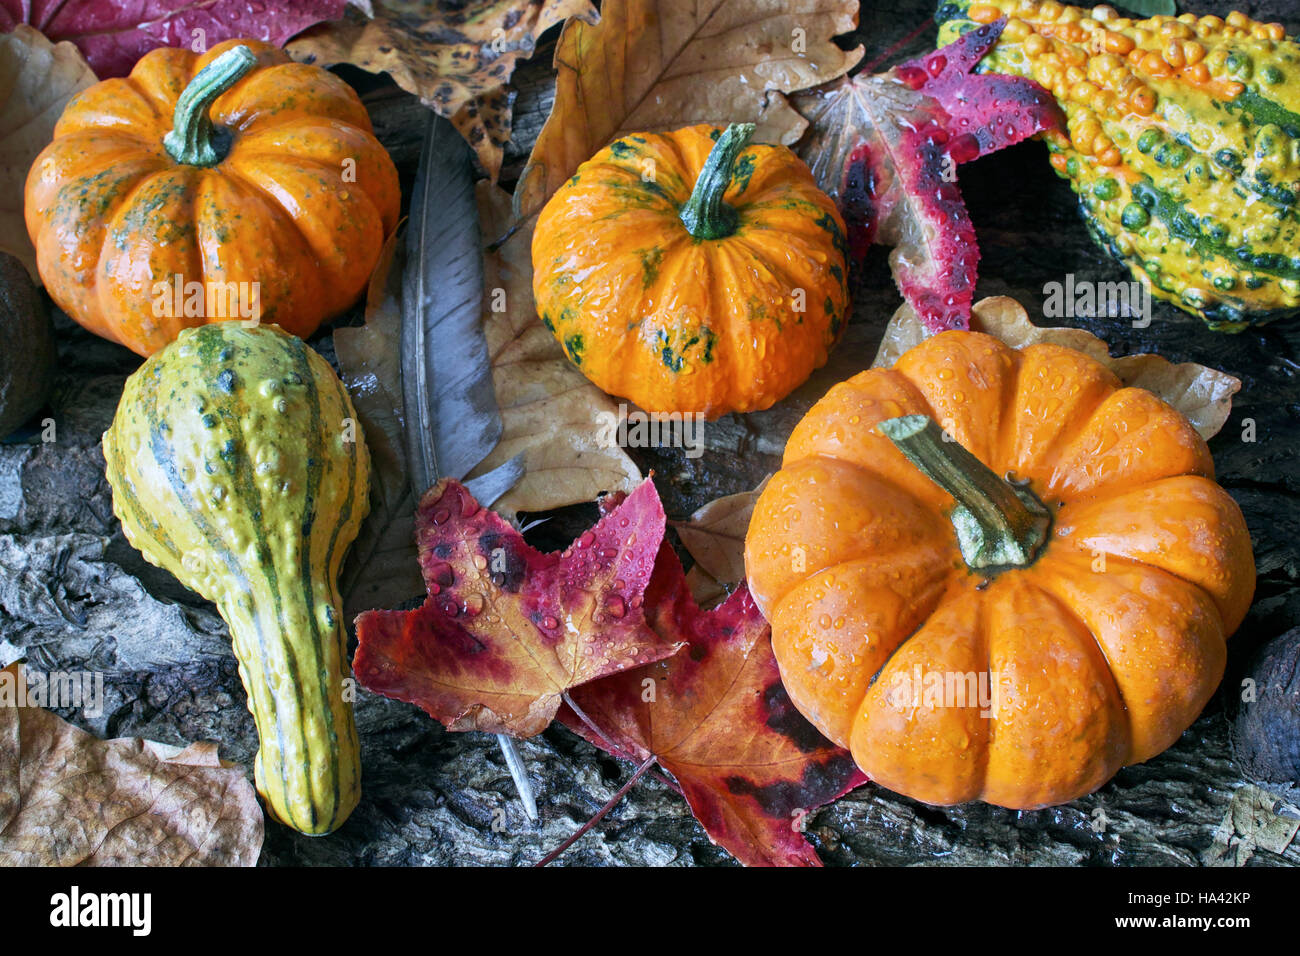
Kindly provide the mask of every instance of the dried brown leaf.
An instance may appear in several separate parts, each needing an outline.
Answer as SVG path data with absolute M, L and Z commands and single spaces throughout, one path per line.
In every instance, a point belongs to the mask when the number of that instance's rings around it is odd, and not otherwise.
M 744 541 L 755 502 L 770 478 L 770 474 L 754 490 L 721 497 L 701 507 L 686 521 L 673 521 L 669 524 L 676 530 L 686 549 L 696 561 L 696 565 L 712 580 L 722 585 L 734 585 L 745 578 Z M 688 574 L 688 584 L 695 586 Z
M 1112 358 L 1105 342 L 1085 330 L 1034 326 L 1021 304 L 1009 296 L 987 297 L 974 305 L 970 329 L 992 335 L 1016 349 L 1042 342 L 1065 346 L 1084 352 L 1111 369 L 1125 385 L 1147 389 L 1185 416 L 1206 441 L 1217 434 L 1230 415 L 1233 395 L 1241 388 L 1241 382 L 1229 374 L 1195 363 L 1174 364 L 1159 355 L 1147 354 Z M 929 335 L 910 304 L 897 309 L 886 328 L 872 367 L 890 367 L 904 353 Z
M 78 92 L 94 84 L 96 77 L 77 48 L 70 42 L 52 43 L 36 29 L 20 23 L 11 33 L 0 35 L 0 250 L 10 251 L 21 260 L 35 281 L 39 281 L 34 249 L 28 237 L 23 211 L 25 181 L 30 168 L 38 153 L 51 141 L 54 127 L 69 99 Z
M 503 514 L 545 510 L 591 500 L 604 491 L 630 491 L 640 480 L 640 471 L 622 449 L 608 441 L 609 423 L 618 417 L 616 402 L 587 380 L 568 360 L 558 342 L 537 316 L 532 293 L 531 223 L 527 223 L 485 256 L 484 329 L 491 358 L 495 392 L 503 424 L 501 441 L 471 476 L 481 475 L 523 452 L 526 474 L 494 507 Z M 477 184 L 481 227 L 485 239 L 504 234 L 511 215 L 510 195 L 487 182 Z
M 700 608 L 706 610 L 717 606 L 729 595 L 728 587 L 713 577 L 697 563 L 685 576 L 685 583 L 693 599 Z
M 351 8 L 346 19 L 312 28 L 285 47 L 294 58 L 323 66 L 346 62 L 373 73 L 387 72 L 395 82 L 452 123 L 468 141 L 493 182 L 500 171 L 504 146 L 510 140 L 513 93 L 506 86 L 519 60 L 531 57 L 538 38 L 546 29 L 570 17 L 595 17 L 589 0 L 474 0 L 460 4 L 435 3 L 428 0 L 373 0 L 373 20 Z
M 562 34 L 554 57 L 558 73 L 553 110 L 539 136 L 516 192 L 516 210 L 520 219 L 533 215 L 580 164 L 619 135 L 706 123 L 757 122 L 756 141 L 791 144 L 797 140 L 808 124 L 786 100 L 785 94 L 823 83 L 848 72 L 859 60 L 864 50 L 842 51 L 830 39 L 857 25 L 857 0 L 704 0 L 690 4 L 661 0 L 605 0 L 598 24 L 570 19 Z
M 372 460 L 371 509 L 348 556 L 340 582 L 349 619 L 369 607 L 391 607 L 423 594 L 424 586 L 416 559 L 414 516 L 417 499 L 408 479 L 402 415 L 403 401 L 400 361 L 402 269 L 400 231 L 395 231 L 386 243 L 368 288 L 364 326 L 338 329 L 333 335 L 343 380 L 357 410 Z
M 253 866 L 257 861 L 263 838 L 263 816 L 252 787 L 241 768 L 221 764 L 214 744 L 195 744 L 168 760 L 139 738 L 99 740 L 42 708 L 0 706 L 0 864 L 20 866 Z

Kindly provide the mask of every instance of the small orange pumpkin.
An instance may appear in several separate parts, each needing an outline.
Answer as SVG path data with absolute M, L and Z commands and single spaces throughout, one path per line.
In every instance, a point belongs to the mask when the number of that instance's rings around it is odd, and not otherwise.
M 736 123 L 724 132 L 706 125 L 621 137 L 583 164 L 542 210 L 533 238 L 534 294 L 539 314 L 577 367 L 603 391 L 627 398 L 649 412 L 702 413 L 708 417 L 768 408 L 793 390 L 824 363 L 846 320 L 848 305 L 843 221 L 831 200 L 816 185 L 805 164 L 784 146 L 747 145 L 754 126 Z
M 147 356 L 173 340 L 182 328 L 233 318 L 257 318 L 303 337 L 351 305 L 364 289 L 388 233 L 395 229 L 401 197 L 393 161 L 374 137 L 365 108 L 349 85 L 320 67 L 291 62 L 285 53 L 258 40 L 231 40 L 200 56 L 186 49 L 159 48 L 141 57 L 129 77 L 104 80 L 71 100 L 55 128 L 54 138 L 31 167 L 25 190 L 25 214 L 41 277 L 55 303 L 89 330 Z
M 980 800 L 1012 808 L 1032 808 L 1069 801 L 1102 786 L 1123 765 L 1148 760 L 1172 744 L 1200 713 L 1224 674 L 1225 640 L 1240 624 L 1252 598 L 1255 574 L 1249 535 L 1238 506 L 1215 482 L 1207 444 L 1180 414 L 1144 389 L 1124 387 L 1112 372 L 1082 352 L 1046 343 L 1015 350 L 980 332 L 945 332 L 905 352 L 893 368 L 866 371 L 834 387 L 794 429 L 781 467 L 758 499 L 745 545 L 750 588 L 773 627 L 773 642 L 785 685 L 795 705 L 828 737 L 851 750 L 862 771 L 887 788 L 935 805 Z

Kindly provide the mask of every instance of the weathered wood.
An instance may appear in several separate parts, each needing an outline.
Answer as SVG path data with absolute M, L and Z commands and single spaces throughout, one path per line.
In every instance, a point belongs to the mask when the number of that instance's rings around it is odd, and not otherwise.
M 1149 351 L 1226 368 L 1245 382 L 1228 425 L 1212 443 L 1220 479 L 1244 508 L 1261 572 L 1255 607 L 1230 646 L 1230 672 L 1218 697 L 1175 747 L 1144 765 L 1127 768 L 1097 794 L 1063 807 L 1021 814 L 980 805 L 934 809 L 869 785 L 809 819 L 810 834 L 828 863 L 1195 864 L 1210 856 L 1215 834 L 1242 779 L 1232 760 L 1223 706 L 1251 649 L 1300 621 L 1300 319 L 1235 336 L 1217 335 L 1171 307 L 1158 306 L 1149 329 L 1099 319 L 1075 322 L 1108 340 L 1115 354 Z M 149 565 L 126 544 L 111 509 L 98 442 L 136 357 L 59 319 L 59 384 L 48 413 L 57 421 L 57 441 L 44 445 L 38 435 L 0 449 L 0 664 L 20 648 L 38 668 L 102 668 L 109 697 L 102 719 L 62 714 L 100 735 L 137 734 L 175 744 L 204 738 L 222 741 L 222 756 L 248 764 L 257 745 L 223 624 L 210 606 Z M 485 734 L 448 734 L 416 709 L 361 693 L 357 708 L 365 776 L 362 804 L 342 830 L 326 839 L 308 839 L 269 823 L 263 864 L 527 863 L 539 858 L 598 808 L 630 771 L 558 728 L 522 746 L 539 791 L 541 824 L 527 824 L 494 741 Z M 1014 294 L 1037 318 L 1045 285 L 1072 273 L 1081 278 L 1118 281 L 1127 275 L 1089 240 L 1068 186 L 1051 174 L 1042 144 L 1028 143 L 961 168 L 961 185 L 982 245 L 980 294 Z M 790 428 L 830 385 L 869 366 L 883 325 L 900 302 L 880 250 L 874 250 L 857 285 L 853 321 L 827 366 L 777 409 L 707 425 L 705 455 L 693 461 L 675 449 L 632 449 L 643 470 L 653 469 L 670 515 L 681 518 L 718 495 L 748 489 L 775 467 Z M 562 859 L 570 863 L 726 864 L 730 857 L 710 844 L 680 798 L 648 779 Z M 517 76 L 515 131 L 502 179 L 513 181 L 550 107 L 552 39 Z M 380 85 L 365 94 L 378 132 L 407 176 L 415 169 L 422 107 L 408 95 Z M 916 0 L 866 5 L 853 41 L 867 44 L 869 61 L 911 33 L 934 9 Z M 594 517 L 593 506 L 565 509 L 528 536 L 540 546 L 561 546 Z M 1275 1 L 1240 4 L 1247 13 L 1300 29 L 1294 5 Z M 1293 845 L 1281 856 L 1259 851 L 1251 865 L 1300 864 L 1300 847 Z M 934 41 L 932 27 L 903 49 L 918 54 Z M 1183 9 L 1224 12 L 1222 3 L 1190 2 Z M 332 356 L 328 332 L 312 342 Z M 1256 441 L 1242 440 L 1247 420 L 1254 421 Z M 505 812 L 505 829 L 493 827 L 498 809 Z

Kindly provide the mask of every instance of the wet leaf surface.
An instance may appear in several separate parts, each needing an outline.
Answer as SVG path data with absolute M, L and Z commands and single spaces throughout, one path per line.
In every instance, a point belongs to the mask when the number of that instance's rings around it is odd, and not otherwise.
M 975 231 L 957 184 L 956 166 L 1065 122 L 1051 95 L 1027 79 L 972 74 L 975 65 L 998 39 L 1001 22 L 975 29 L 943 49 L 882 74 L 853 76 L 795 98 L 795 105 L 811 124 L 798 149 L 820 186 L 837 201 L 848 227 L 851 252 L 860 260 L 873 242 L 891 247 L 890 264 L 899 289 L 930 331 L 968 326 L 980 254 Z
M 677 780 L 692 811 L 712 840 L 747 865 L 820 865 L 816 854 L 802 834 L 808 814 L 866 781 L 849 754 L 823 738 L 794 708 L 782 684 L 770 640 L 770 628 L 742 583 L 719 608 L 703 612 L 692 598 L 677 556 L 665 543 L 646 594 L 647 622 L 664 640 L 685 642 L 685 649 L 667 659 L 574 689 L 572 699 L 603 735 L 598 735 L 566 705 L 560 719 L 595 745 L 637 763 L 652 755 Z
M 564 692 L 583 683 L 673 654 L 678 645 L 661 640 L 645 622 L 644 597 L 666 522 L 653 484 L 647 481 L 562 553 L 545 554 L 534 549 L 496 513 L 481 507 L 458 482 L 444 480 L 424 495 L 416 516 L 417 542 L 429 598 L 415 611 L 368 611 L 357 618 L 358 649 L 352 666 L 360 684 L 372 692 L 415 703 L 452 730 L 480 730 L 526 737 L 540 733 L 553 719 Z
M 80 48 L 100 79 L 126 75 L 139 57 L 158 46 L 178 46 L 202 50 L 232 37 L 260 39 L 278 45 L 313 24 L 342 16 L 346 0 L 296 0 L 292 3 L 267 4 L 242 0 L 210 0 L 198 3 L 193 0 L 0 0 L 0 32 L 11 30 L 15 24 L 29 23 L 54 41 L 69 40 Z

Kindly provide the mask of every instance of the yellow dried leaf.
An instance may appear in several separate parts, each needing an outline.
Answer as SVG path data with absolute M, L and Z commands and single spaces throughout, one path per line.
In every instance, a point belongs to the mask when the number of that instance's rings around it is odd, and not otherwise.
M 257 861 L 263 838 L 263 816 L 252 786 L 241 769 L 221 763 L 214 744 L 195 744 L 168 759 L 140 738 L 100 740 L 41 708 L 0 706 L 0 864 L 19 866 L 253 866 Z
M 556 51 L 557 84 L 553 109 L 539 136 L 516 191 L 515 208 L 519 219 L 530 217 L 581 164 L 619 135 L 706 123 L 758 122 L 755 140 L 789 145 L 797 140 L 808 124 L 786 100 L 785 94 L 823 83 L 848 72 L 860 59 L 864 50 L 842 51 L 831 38 L 852 29 L 857 23 L 858 2 L 847 0 L 707 0 L 690 4 L 661 0 L 605 0 L 598 24 L 572 19 L 566 24 Z
M 1069 347 L 1084 352 L 1111 369 L 1125 385 L 1147 389 L 1185 416 L 1202 437 L 1207 440 L 1217 434 L 1230 415 L 1233 395 L 1241 388 L 1241 381 L 1226 373 L 1195 363 L 1174 364 L 1159 355 L 1150 354 L 1112 358 L 1105 342 L 1085 330 L 1034 326 L 1023 306 L 1009 296 L 984 298 L 974 305 L 970 328 L 993 336 L 1016 349 L 1042 342 Z M 897 309 L 886 328 L 872 367 L 891 367 L 900 356 L 929 335 L 913 309 L 906 304 Z
M 639 469 L 611 438 L 619 410 L 614 400 L 588 381 L 568 360 L 557 340 L 537 316 L 532 293 L 531 224 L 526 224 L 484 257 L 484 328 L 491 360 L 495 392 L 503 424 L 502 440 L 470 476 L 482 475 L 523 452 L 526 474 L 493 507 L 502 514 L 545 510 L 591 500 L 604 491 L 631 491 L 640 479 Z M 510 216 L 510 194 L 482 181 L 477 185 L 481 229 L 485 238 L 505 234 Z
M 34 248 L 29 240 L 23 213 L 25 183 L 30 168 L 37 155 L 51 141 L 54 127 L 69 99 L 78 92 L 94 84 L 96 77 L 77 48 L 70 42 L 51 43 L 43 34 L 27 25 L 19 24 L 11 33 L 0 35 L 0 250 L 11 252 L 23 262 L 34 280 L 38 281 Z
M 770 474 L 754 490 L 721 497 L 699 508 L 688 521 L 671 521 L 686 549 L 696 561 L 696 567 L 714 581 L 721 584 L 734 585 L 745 578 L 744 542 L 755 502 L 770 478 Z

